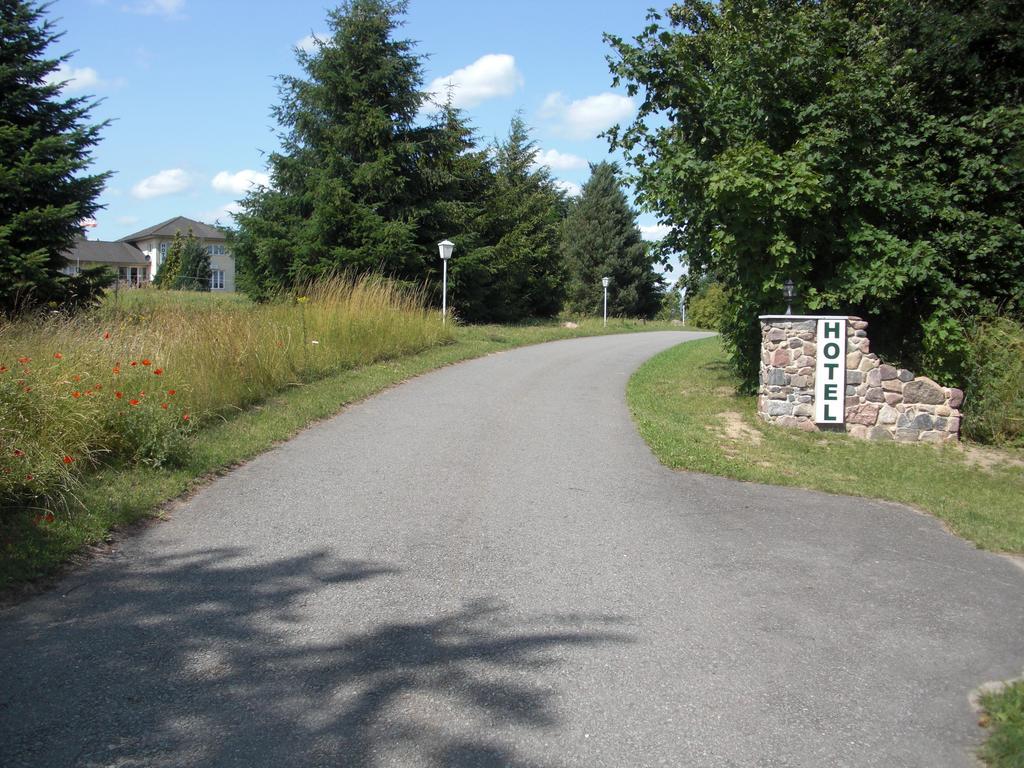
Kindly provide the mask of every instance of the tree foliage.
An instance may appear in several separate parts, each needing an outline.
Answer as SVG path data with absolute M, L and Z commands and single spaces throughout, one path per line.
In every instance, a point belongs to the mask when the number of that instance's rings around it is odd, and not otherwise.
M 44 17 L 45 6 L 16 0 L 0 4 L 0 311 L 8 313 L 44 304 L 57 304 L 68 307 L 91 302 L 113 276 L 102 266 L 72 277 L 61 272 L 68 262 L 63 255 L 83 231 L 80 222 L 100 209 L 97 199 L 109 174 L 88 174 L 92 147 L 97 144 L 104 124 L 87 125 L 91 105 L 85 97 L 65 98 L 61 95 L 62 84 L 53 80 L 59 66 L 70 57 L 48 58 L 45 51 L 62 37 Z
M 421 278 L 426 254 L 417 239 L 422 187 L 420 152 L 425 136 L 413 123 L 423 101 L 421 63 L 411 41 L 393 39 L 406 3 L 381 0 L 352 0 L 328 14 L 329 35 L 310 52 L 296 50 L 305 77 L 283 76 L 279 78 L 280 103 L 272 111 L 281 128 L 281 151 L 269 156 L 270 186 L 250 193 L 243 201 L 233 251 L 243 273 L 243 285 L 257 296 L 341 269 L 379 270 L 402 277 Z
M 524 121 L 518 115 L 512 119 L 508 138 L 494 147 L 493 170 L 483 193 L 483 208 L 478 221 L 477 247 L 466 250 L 453 266 L 453 294 L 459 316 L 473 322 L 511 322 L 530 317 L 552 316 L 560 310 L 562 298 L 562 272 L 558 249 L 558 230 L 564 198 L 554 183 L 547 168 L 535 166 L 537 148 Z
M 567 274 L 566 302 L 564 307 L 571 312 L 590 315 L 602 314 L 603 308 L 602 277 L 609 276 L 608 311 L 610 315 L 651 318 L 657 313 L 661 302 L 661 278 L 653 268 L 654 258 L 636 223 L 636 213 L 630 206 L 622 189 L 616 164 L 602 162 L 591 166 L 591 176 L 583 186 L 580 198 L 572 204 L 561 230 L 561 250 Z
M 1018 313 L 1024 305 L 1024 106 L 1024 30 L 1018 4 L 1005 0 L 965 3 L 954 0 L 721 0 L 684 0 L 660 15 L 632 42 L 607 36 L 618 57 L 611 63 L 615 81 L 644 98 L 636 121 L 610 135 L 633 169 L 640 200 L 675 224 L 665 246 L 685 254 L 693 274 L 706 274 L 721 284 L 729 306 L 723 332 L 739 371 L 751 385 L 756 377 L 759 338 L 756 314 L 782 310 L 781 287 L 787 276 L 796 281 L 804 310 L 861 314 L 872 321 L 873 346 L 883 354 L 937 376 L 958 376 L 965 318 L 997 306 Z
M 450 268 L 450 297 L 459 316 L 472 321 L 512 321 L 554 314 L 559 310 L 561 281 L 555 232 L 565 203 L 546 170 L 533 167 L 536 151 L 523 120 L 516 117 L 509 138 L 491 153 L 479 147 L 471 124 L 449 97 L 423 115 L 429 96 L 422 91 L 422 63 L 411 42 L 395 38 L 406 3 L 381 0 L 352 0 L 329 14 L 330 35 L 311 52 L 296 52 L 305 76 L 280 78 L 281 103 L 273 111 L 281 127 L 282 150 L 269 158 L 270 186 L 251 192 L 243 201 L 232 243 L 243 289 L 260 299 L 324 273 L 377 271 L 431 287 L 431 295 L 440 302 L 440 264 L 436 243 L 450 238 L 457 247 Z
M 179 272 L 175 278 L 173 287 L 178 290 L 205 291 L 211 291 L 211 269 L 210 256 L 207 248 L 195 237 L 190 229 L 188 233 L 184 238 L 180 238 L 180 231 L 175 234 L 175 243 L 179 244 L 178 258 L 180 262 Z
M 184 242 L 184 237 L 179 229 L 175 234 L 171 244 L 167 250 L 166 256 L 160 264 L 152 281 L 157 288 L 163 290 L 175 289 L 177 280 L 181 273 L 182 269 L 181 253 Z

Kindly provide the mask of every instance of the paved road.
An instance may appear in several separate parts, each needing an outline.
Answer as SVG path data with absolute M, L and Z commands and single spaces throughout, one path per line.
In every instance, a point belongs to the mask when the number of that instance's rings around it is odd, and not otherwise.
M 980 736 L 966 698 L 978 683 L 1018 675 L 1024 662 L 1024 572 L 945 533 L 935 520 L 893 505 L 670 472 L 659 465 L 632 427 L 622 396 L 628 376 L 646 357 L 690 337 L 676 332 L 565 341 L 501 354 L 433 373 L 362 403 L 213 483 L 163 522 L 125 543 L 118 554 L 71 575 L 57 590 L 0 614 L 0 764 L 7 766 L 418 766 L 534 768 L 620 766 L 967 766 Z

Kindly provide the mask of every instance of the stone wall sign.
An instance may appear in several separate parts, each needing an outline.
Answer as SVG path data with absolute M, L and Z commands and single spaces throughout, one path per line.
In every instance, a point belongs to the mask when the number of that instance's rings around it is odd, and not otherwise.
M 846 393 L 846 319 L 822 318 L 817 320 L 816 344 L 817 348 L 815 379 L 815 422 L 821 424 L 844 424 L 844 408 Z
M 906 442 L 948 442 L 958 440 L 964 392 L 954 387 L 945 387 L 928 378 L 887 364 L 871 351 L 867 322 L 855 316 L 829 316 L 765 315 L 760 317 L 762 331 L 760 381 L 757 409 L 762 418 L 777 425 L 809 431 L 843 431 L 855 437 Z

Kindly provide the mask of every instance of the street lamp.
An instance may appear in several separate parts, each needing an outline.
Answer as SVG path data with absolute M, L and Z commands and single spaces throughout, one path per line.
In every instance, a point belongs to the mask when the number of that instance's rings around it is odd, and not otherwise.
M 604 326 L 607 327 L 607 312 L 608 288 L 610 281 L 610 277 L 602 277 L 602 283 L 604 291 Z
M 446 304 L 447 282 L 447 265 L 455 245 L 447 239 L 438 243 L 440 257 L 443 263 L 443 283 L 442 306 L 442 323 L 446 324 Z
M 792 279 L 787 279 L 783 285 L 783 296 L 787 303 L 786 315 L 792 315 L 792 309 L 791 305 L 797 295 L 796 289 Z

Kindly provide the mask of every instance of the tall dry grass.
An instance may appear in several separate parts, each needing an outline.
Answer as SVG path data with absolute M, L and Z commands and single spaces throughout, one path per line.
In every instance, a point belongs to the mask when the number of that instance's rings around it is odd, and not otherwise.
M 450 332 L 417 293 L 380 278 L 350 279 L 339 277 L 315 283 L 297 295 L 259 306 L 238 297 L 137 290 L 110 296 L 99 310 L 85 315 L 33 318 L 0 326 L 0 504 L 50 502 L 72 496 L 77 473 L 105 457 L 158 464 L 175 462 L 187 451 L 187 435 L 206 419 L 250 406 L 287 387 L 297 385 L 343 370 L 414 352 L 451 340 Z

